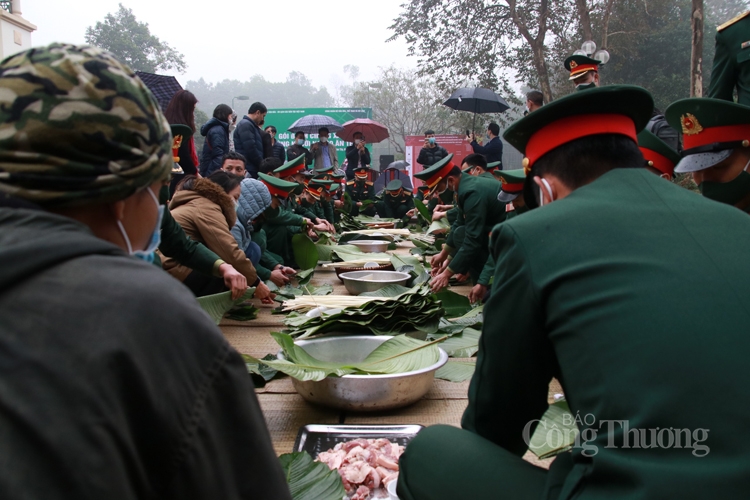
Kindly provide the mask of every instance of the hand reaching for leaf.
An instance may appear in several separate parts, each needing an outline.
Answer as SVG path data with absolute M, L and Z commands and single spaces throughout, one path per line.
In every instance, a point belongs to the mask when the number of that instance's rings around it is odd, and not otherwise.
M 261 281 L 257 286 L 253 297 L 260 299 L 262 303 L 267 304 L 272 304 L 276 294 L 271 293 L 270 288 Z
M 288 283 L 289 283 L 290 279 L 286 276 L 284 272 L 279 269 L 275 269 L 271 273 L 270 279 L 276 286 L 281 287 Z
M 247 288 L 247 281 L 244 275 L 238 272 L 234 267 L 226 263 L 220 265 L 218 270 L 224 280 L 225 286 L 231 290 L 233 299 L 235 300 L 240 298 L 245 292 Z
M 481 302 L 486 294 L 488 287 L 484 285 L 478 284 L 473 287 L 468 296 L 468 298 L 471 304 L 475 304 L 476 303 Z

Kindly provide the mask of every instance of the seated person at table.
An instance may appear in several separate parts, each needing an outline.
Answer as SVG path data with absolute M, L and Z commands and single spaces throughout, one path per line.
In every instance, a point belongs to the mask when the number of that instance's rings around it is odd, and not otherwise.
M 349 195 L 352 201 L 352 205 L 350 215 L 355 216 L 361 214 L 371 216 L 375 216 L 375 191 L 372 182 L 368 180 L 368 175 L 371 170 L 367 165 L 360 166 L 354 170 L 354 179 L 346 182 L 346 191 Z M 362 208 L 364 201 L 372 201 L 368 205 Z
M 173 162 L 170 129 L 157 101 L 132 70 L 98 48 L 55 44 L 18 53 L 0 63 L 0 106 L 4 111 L 0 144 L 0 310 L 0 441 L 4 458 L 0 474 L 0 490 L 4 499 L 240 499 L 249 497 L 287 500 L 291 497 L 244 363 L 186 288 L 148 262 L 159 243 L 161 208 L 157 198 L 160 188 L 169 182 Z
M 239 198 L 241 178 L 221 170 L 204 179 L 187 176 L 178 186 L 169 208 L 172 215 L 191 239 L 202 243 L 245 276 L 249 286 L 256 287 L 255 297 L 262 299 L 270 299 L 270 292 L 258 277 L 254 266 L 245 254 L 244 249 L 240 249 L 230 230 L 236 222 L 235 202 Z M 170 258 L 164 258 L 162 267 L 173 276 L 184 283 L 198 297 L 222 292 L 226 290 L 223 280 L 193 271 Z
M 409 445 L 400 461 L 398 495 L 403 500 L 506 497 L 515 499 L 744 498 L 750 485 L 750 448 L 745 437 L 750 403 L 745 397 L 750 340 L 748 336 L 750 220 L 741 210 L 702 198 L 647 171 L 635 137 L 650 119 L 653 102 L 648 92 L 639 87 L 609 85 L 562 97 L 516 122 L 506 130 L 504 138 L 525 155 L 530 172 L 524 182 L 525 203 L 539 207 L 494 228 L 491 247 L 497 262 L 492 295 L 484 309 L 486 315 L 462 429 L 444 426 L 427 427 Z M 548 406 L 548 388 L 552 377 L 559 379 L 581 434 L 572 450 L 558 455 L 548 471 L 523 460 L 534 432 L 552 447 L 561 430 L 538 423 Z
M 381 218 L 400 219 L 408 218 L 408 212 L 414 208 L 414 203 L 411 191 L 404 188 L 401 180 L 396 179 L 391 181 L 387 184 L 381 201 L 376 203 L 376 211 Z

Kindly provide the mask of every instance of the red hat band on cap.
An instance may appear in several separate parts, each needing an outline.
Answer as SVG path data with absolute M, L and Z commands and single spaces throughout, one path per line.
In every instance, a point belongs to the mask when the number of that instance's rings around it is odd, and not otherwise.
M 675 166 L 673 162 L 664 156 L 657 152 L 648 148 L 640 147 L 640 149 L 645 159 L 649 162 L 652 162 L 650 166 L 665 174 L 673 175 Z
M 282 179 L 291 177 L 305 170 L 305 166 L 303 162 L 299 164 L 299 165 L 285 171 L 280 172 L 281 177 Z
M 273 195 L 278 196 L 283 198 L 287 198 L 289 194 L 288 192 L 280 189 L 261 179 L 261 181 L 268 189 L 271 195 Z
M 431 188 L 435 186 L 439 181 L 447 177 L 450 172 L 456 167 L 452 162 L 448 162 L 445 166 L 438 171 L 429 179 L 425 181 L 427 185 Z
M 514 194 L 522 191 L 523 189 L 524 184 L 522 183 L 507 183 L 503 182 L 502 185 L 502 190 L 508 193 Z
M 570 75 L 571 77 L 577 75 L 582 74 L 588 71 L 598 71 L 598 65 L 594 64 L 581 64 L 571 69 Z
M 737 141 L 750 140 L 750 125 L 746 124 L 734 125 L 702 128 L 699 132 L 683 133 L 683 149 L 687 150 L 716 143 L 733 142 Z
M 572 116 L 560 119 L 553 122 L 534 133 L 526 145 L 525 152 L 529 168 L 545 154 L 565 144 L 587 136 L 606 134 L 618 134 L 627 136 L 637 143 L 637 136 L 634 122 L 630 117 L 619 114 L 587 114 Z

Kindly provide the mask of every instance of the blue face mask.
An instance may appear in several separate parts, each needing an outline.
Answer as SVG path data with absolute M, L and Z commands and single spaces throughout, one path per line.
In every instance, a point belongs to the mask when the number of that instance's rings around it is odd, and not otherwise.
M 142 250 L 133 251 L 130 240 L 121 223 L 118 219 L 117 223 L 120 231 L 126 244 L 129 254 L 139 259 L 149 263 L 153 263 L 155 256 L 155 250 L 160 246 L 161 225 L 164 213 L 165 207 L 164 205 L 160 205 L 158 200 L 150 188 L 146 187 L 147 191 L 157 206 L 158 214 L 156 224 L 151 236 L 151 238 L 146 248 Z
M 436 143 L 436 139 L 434 137 L 430 137 L 428 140 L 429 144 L 434 145 Z
M 304 139 L 297 139 L 296 141 L 297 145 L 302 146 L 304 145 L 305 141 Z

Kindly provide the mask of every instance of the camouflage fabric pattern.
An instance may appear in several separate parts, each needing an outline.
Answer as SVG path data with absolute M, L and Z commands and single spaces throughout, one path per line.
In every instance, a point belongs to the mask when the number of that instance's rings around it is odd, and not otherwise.
M 0 191 L 45 206 L 66 206 L 110 202 L 126 198 L 138 190 L 159 180 L 168 180 L 173 164 L 170 127 L 153 95 L 133 71 L 106 52 L 94 47 L 54 44 L 47 47 L 36 48 L 11 56 L 0 63 Z

